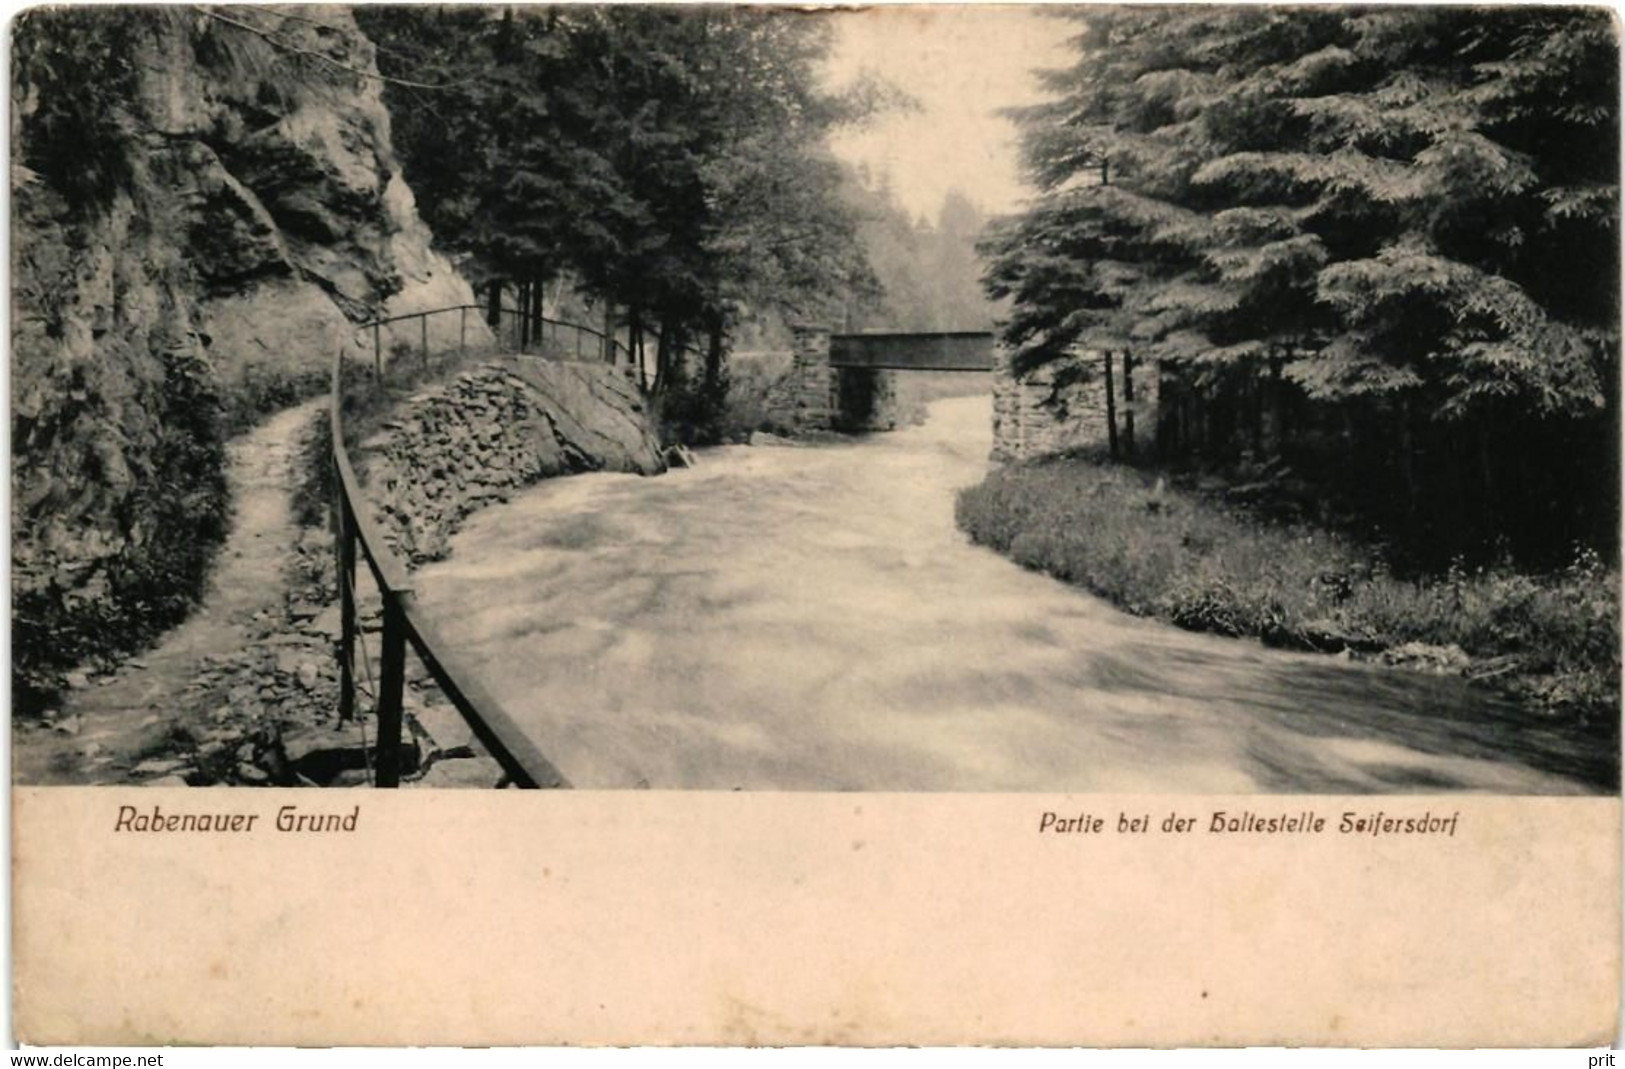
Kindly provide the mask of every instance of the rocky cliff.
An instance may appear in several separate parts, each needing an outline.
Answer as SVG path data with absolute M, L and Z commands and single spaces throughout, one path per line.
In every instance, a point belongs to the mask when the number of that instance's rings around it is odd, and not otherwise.
M 140 638 L 178 618 L 199 589 L 227 511 L 217 402 L 248 379 L 280 378 L 315 386 L 336 349 L 371 350 L 356 324 L 375 315 L 469 302 L 469 287 L 431 246 L 393 155 L 372 48 L 344 8 L 130 7 L 31 10 L 18 18 L 13 31 L 12 545 L 15 694 L 25 706 L 63 666 Z M 438 329 L 457 331 L 455 316 Z

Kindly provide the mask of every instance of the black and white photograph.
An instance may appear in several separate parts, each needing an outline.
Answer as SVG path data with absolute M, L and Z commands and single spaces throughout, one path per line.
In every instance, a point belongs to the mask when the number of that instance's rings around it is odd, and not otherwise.
M 10 13 L 10 998 L 21 1043 L 139 1045 L 146 1066 L 220 1047 L 894 1047 L 1600 1047 L 1620 1026 L 1620 19 L 1603 5 L 55 4 Z
M 32 8 L 11 23 L 12 757 L 16 785 L 1141 793 L 1611 795 L 1619 790 L 1619 46 L 1609 10 L 1577 7 L 1209 7 L 283 6 L 201 4 Z

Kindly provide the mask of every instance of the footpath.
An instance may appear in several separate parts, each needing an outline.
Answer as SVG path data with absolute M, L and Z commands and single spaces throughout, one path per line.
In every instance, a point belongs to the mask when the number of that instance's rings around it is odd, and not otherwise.
M 228 445 L 235 515 L 203 602 L 185 622 L 165 634 L 155 647 L 105 672 L 86 667 L 72 673 L 62 703 L 39 722 L 13 723 L 14 781 L 20 784 L 282 785 L 342 786 L 368 783 L 366 726 L 336 721 L 338 689 L 334 645 L 339 630 L 331 534 L 323 527 L 299 527 L 290 504 L 301 451 L 326 402 L 317 398 L 278 414 Z M 425 712 L 410 725 L 429 754 L 440 753 L 419 723 L 433 718 Z M 376 610 L 365 615 L 362 624 L 376 626 Z M 414 713 L 426 703 L 412 695 Z

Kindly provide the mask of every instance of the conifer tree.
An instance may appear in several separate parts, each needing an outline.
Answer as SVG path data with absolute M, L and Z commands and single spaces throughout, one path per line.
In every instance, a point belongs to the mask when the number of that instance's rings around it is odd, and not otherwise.
M 1433 484 L 1471 477 L 1484 524 L 1503 522 L 1495 504 L 1510 476 L 1524 499 L 1541 488 L 1542 449 L 1595 436 L 1613 396 L 1617 364 L 1617 49 L 1608 15 L 1598 9 L 1397 8 L 1091 9 L 1078 14 L 1077 63 L 1046 77 L 1056 99 L 1021 113 L 1027 167 L 1044 195 L 990 242 L 989 288 L 1015 301 L 1005 337 L 1025 364 L 1060 359 L 1073 345 L 1131 349 L 1140 361 L 1158 361 L 1172 385 L 1215 399 L 1259 392 L 1261 382 L 1279 373 L 1323 414 L 1338 413 L 1360 447 L 1403 477 L 1415 507 Z M 1520 456 L 1494 434 L 1514 427 L 1527 438 Z

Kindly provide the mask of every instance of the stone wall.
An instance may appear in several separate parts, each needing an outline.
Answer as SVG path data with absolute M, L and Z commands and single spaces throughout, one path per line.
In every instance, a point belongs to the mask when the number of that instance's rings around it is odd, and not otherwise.
M 829 364 L 830 350 L 830 332 L 821 326 L 798 324 L 792 326 L 792 365 L 789 381 L 789 423 L 795 431 L 831 429 L 838 404 L 835 371 Z
M 467 516 L 487 505 L 507 500 L 514 491 L 549 477 L 593 470 L 657 475 L 666 468 L 640 392 L 622 373 L 607 365 L 515 357 L 493 359 L 408 400 L 393 420 L 352 452 L 390 547 L 403 559 L 415 563 L 444 557 L 450 538 Z
M 1010 462 L 1071 450 L 1107 444 L 1108 434 L 1103 359 L 1099 352 L 1083 351 L 1018 377 L 1011 372 L 1008 352 L 998 351 L 993 379 L 994 412 L 992 460 Z M 1119 435 L 1125 433 L 1127 412 L 1133 409 L 1137 448 L 1146 449 L 1152 441 L 1156 417 L 1158 373 L 1155 365 L 1138 365 L 1133 369 L 1134 403 L 1126 402 L 1120 357 L 1114 356 L 1113 372 Z
M 897 393 L 894 372 L 876 369 L 838 368 L 830 367 L 830 331 L 823 326 L 793 325 L 793 358 L 786 399 L 789 409 L 786 421 L 796 432 L 832 430 L 851 433 L 894 430 L 902 420 L 903 409 Z

